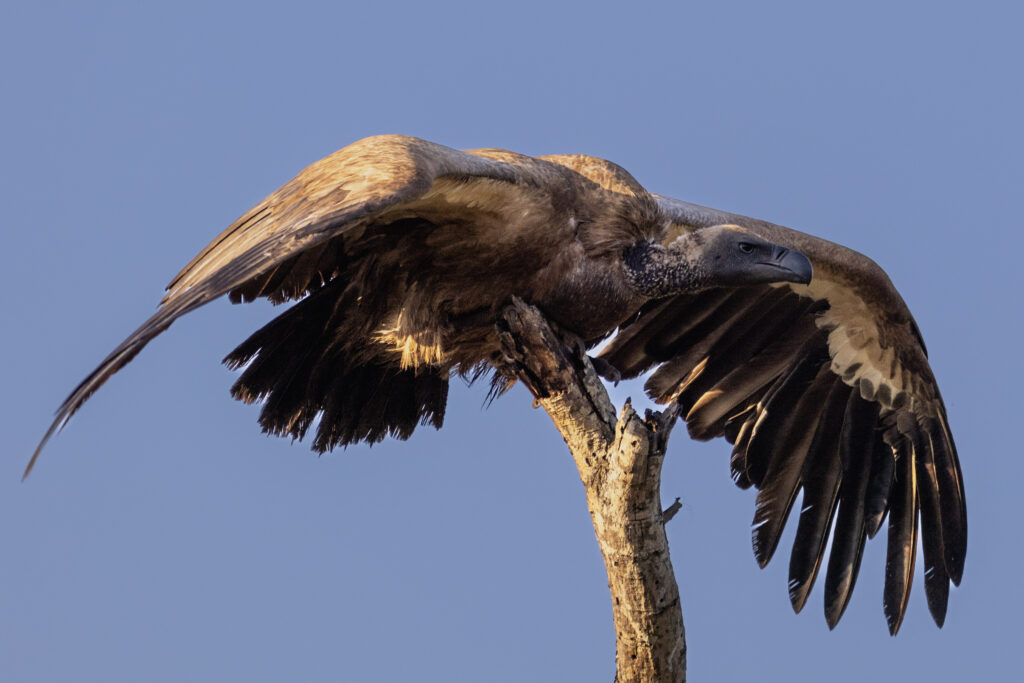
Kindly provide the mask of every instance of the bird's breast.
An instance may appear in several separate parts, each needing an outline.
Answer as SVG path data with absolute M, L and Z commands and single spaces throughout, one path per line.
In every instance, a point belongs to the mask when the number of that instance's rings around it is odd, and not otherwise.
M 550 319 L 588 341 L 602 338 L 611 332 L 643 303 L 643 299 L 628 284 L 620 259 L 608 257 L 600 259 L 587 259 L 580 262 L 564 276 L 559 285 L 537 303 Z

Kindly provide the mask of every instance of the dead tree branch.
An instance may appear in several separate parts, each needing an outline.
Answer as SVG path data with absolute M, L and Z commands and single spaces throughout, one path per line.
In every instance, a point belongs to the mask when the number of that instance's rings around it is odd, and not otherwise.
M 685 637 L 678 589 L 670 560 L 660 496 L 661 469 L 668 437 L 678 414 L 671 408 L 664 413 L 650 412 L 642 420 L 628 402 L 618 416 L 590 362 L 574 340 L 562 339 L 537 309 L 518 301 L 505 309 L 499 332 L 509 365 L 534 394 L 564 438 L 579 469 L 595 531 L 604 558 L 611 593 L 617 644 L 617 681 L 621 683 L 645 681 L 685 681 Z

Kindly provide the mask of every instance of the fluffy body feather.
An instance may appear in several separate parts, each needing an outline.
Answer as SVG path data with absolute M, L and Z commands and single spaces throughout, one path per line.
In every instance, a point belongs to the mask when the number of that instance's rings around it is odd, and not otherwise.
M 836 528 L 826 579 L 826 618 L 834 627 L 852 594 L 864 542 L 890 518 L 884 609 L 894 634 L 906 608 L 919 525 L 923 532 L 928 604 L 940 626 L 945 615 L 949 581 L 960 582 L 966 548 L 966 519 L 960 469 L 945 413 L 917 325 L 883 271 L 859 253 L 779 226 L 649 194 L 627 172 L 609 162 L 577 154 L 534 158 L 499 150 L 462 152 L 414 138 L 385 136 L 362 140 L 310 166 L 231 225 L 173 278 L 159 310 L 105 359 L 65 401 L 26 470 L 30 470 L 45 443 L 95 390 L 178 317 L 226 293 L 234 303 L 265 297 L 276 303 L 299 300 L 227 355 L 227 365 L 242 371 L 231 392 L 243 402 L 263 401 L 259 422 L 266 431 L 301 438 L 315 426 L 315 450 L 393 436 L 408 438 L 418 424 L 442 425 L 450 376 L 504 369 L 493 322 L 514 296 L 533 304 L 589 346 L 620 329 L 602 357 L 627 377 L 655 368 L 647 389 L 658 400 L 679 402 L 694 438 L 725 436 L 734 446 L 732 465 L 738 485 L 759 487 L 753 541 L 759 563 L 769 562 L 798 493 L 804 496 L 790 566 L 790 593 L 795 610 L 802 609 L 822 562 L 829 531 Z

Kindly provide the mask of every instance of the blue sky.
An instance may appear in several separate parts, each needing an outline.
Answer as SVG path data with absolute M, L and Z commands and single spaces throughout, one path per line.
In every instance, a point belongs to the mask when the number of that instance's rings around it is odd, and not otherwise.
M 923 330 L 961 453 L 972 529 L 963 586 L 953 591 L 945 629 L 930 623 L 919 572 L 901 634 L 888 637 L 881 606 L 885 540 L 870 542 L 850 608 L 834 633 L 825 627 L 820 586 L 800 616 L 788 607 L 785 555 L 760 572 L 749 548 L 753 496 L 730 483 L 726 443 L 694 444 L 677 430 L 666 461 L 663 496 L 685 504 L 668 528 L 687 629 L 691 680 L 1019 680 L 1024 556 L 1018 519 L 1023 468 L 1019 438 L 1022 252 L 1019 212 L 1024 105 L 1020 83 L 1022 10 L 1013 3 L 860 3 L 837 9 L 818 3 L 516 4 L 452 3 L 182 4 L 9 4 L 0 21 L 0 197 L 2 201 L 4 321 L 0 344 L 0 679 L 7 681 L 185 681 L 611 680 L 615 646 L 606 581 L 576 472 L 554 428 L 521 388 L 483 410 L 484 387 L 453 387 L 445 430 L 316 458 L 305 445 L 260 434 L 254 408 L 230 400 L 231 375 L 218 360 L 273 314 L 269 305 L 212 304 L 180 321 L 94 397 L 48 448 L 30 480 L 19 484 L 20 473 L 60 400 L 102 357 L 152 311 L 167 280 L 228 223 L 307 164 L 363 136 L 400 131 L 460 148 L 503 147 L 530 154 L 578 152 L 614 159 L 654 191 L 800 228 L 868 253 L 890 273 Z

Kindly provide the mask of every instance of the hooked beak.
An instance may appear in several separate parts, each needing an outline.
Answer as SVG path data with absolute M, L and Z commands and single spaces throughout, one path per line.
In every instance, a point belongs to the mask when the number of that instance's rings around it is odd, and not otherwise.
M 800 252 L 776 245 L 773 251 L 771 260 L 763 263 L 780 269 L 785 272 L 780 281 L 796 282 L 802 284 L 809 284 L 812 278 L 813 270 L 810 260 Z

